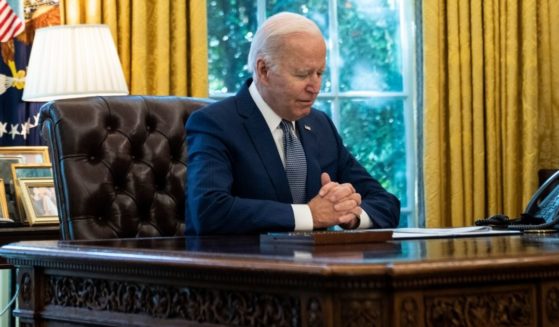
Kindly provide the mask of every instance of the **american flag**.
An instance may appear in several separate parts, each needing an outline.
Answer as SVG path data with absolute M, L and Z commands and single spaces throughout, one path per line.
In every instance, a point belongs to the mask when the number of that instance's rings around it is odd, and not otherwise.
M 24 25 L 22 21 L 11 8 L 8 4 L 6 0 L 0 0 L 0 42 L 6 42 L 23 31 L 24 29 Z

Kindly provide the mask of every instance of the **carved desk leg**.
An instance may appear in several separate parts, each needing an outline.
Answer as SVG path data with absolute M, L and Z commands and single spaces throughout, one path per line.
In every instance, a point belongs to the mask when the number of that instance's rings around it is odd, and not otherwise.
M 18 307 L 14 312 L 14 316 L 20 317 L 20 326 L 24 327 L 33 326 L 39 326 L 41 323 L 35 320 L 36 315 L 40 312 L 42 305 L 42 294 L 40 294 L 42 288 L 39 284 L 41 279 L 32 267 L 24 266 L 17 269 L 17 283 L 19 286 Z
M 543 283 L 541 286 L 540 295 L 540 299 L 539 303 L 541 303 L 540 308 L 541 313 L 540 315 L 542 323 L 542 326 L 559 326 L 559 283 Z

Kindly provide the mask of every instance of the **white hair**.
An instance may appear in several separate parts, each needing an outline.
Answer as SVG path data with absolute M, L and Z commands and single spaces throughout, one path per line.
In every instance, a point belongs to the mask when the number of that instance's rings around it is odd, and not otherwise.
M 322 36 L 322 34 L 315 22 L 301 15 L 289 12 L 282 12 L 269 17 L 258 29 L 255 34 L 252 41 L 248 57 L 248 70 L 253 73 L 253 78 L 256 79 L 256 64 L 258 59 L 262 58 L 273 68 L 274 64 L 274 57 L 282 44 L 279 41 L 286 35 L 300 32 L 315 34 Z

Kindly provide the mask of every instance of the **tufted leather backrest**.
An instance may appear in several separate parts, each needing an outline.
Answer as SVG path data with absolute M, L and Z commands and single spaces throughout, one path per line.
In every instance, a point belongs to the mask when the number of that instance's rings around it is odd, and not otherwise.
M 168 96 L 121 96 L 117 97 L 95 97 L 54 101 L 42 106 L 40 113 L 41 134 L 47 143 L 52 164 L 62 239 L 96 239 L 184 235 L 184 187 L 186 171 L 186 161 L 185 124 L 191 112 L 207 104 L 211 100 Z

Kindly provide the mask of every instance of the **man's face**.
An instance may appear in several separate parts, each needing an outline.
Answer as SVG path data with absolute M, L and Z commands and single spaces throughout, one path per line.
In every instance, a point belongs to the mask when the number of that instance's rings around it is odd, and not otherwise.
M 293 121 L 297 120 L 309 114 L 312 106 L 320 90 L 323 72 L 325 68 L 326 56 L 326 46 L 322 36 L 306 33 L 297 33 L 286 36 L 275 58 L 274 66 L 272 67 L 262 59 L 257 60 L 257 68 L 259 79 L 259 91 L 266 102 L 281 118 Z

